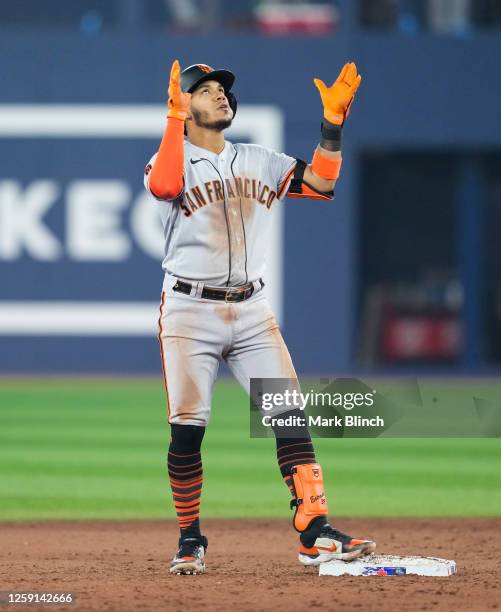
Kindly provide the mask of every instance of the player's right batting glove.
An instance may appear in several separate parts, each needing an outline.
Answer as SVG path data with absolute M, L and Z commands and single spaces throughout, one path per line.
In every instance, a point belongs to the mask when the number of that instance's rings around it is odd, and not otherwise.
M 168 110 L 167 117 L 177 118 L 185 122 L 188 112 L 191 98 L 191 94 L 183 92 L 181 88 L 181 80 L 180 78 L 181 70 L 179 62 L 176 58 L 172 65 L 168 91 Z
M 355 63 L 346 63 L 337 79 L 331 87 L 327 87 L 323 81 L 319 79 L 314 79 L 314 84 L 318 88 L 324 108 L 324 118 L 332 124 L 342 126 L 349 113 L 356 92 L 361 82 L 361 76 L 357 73 L 357 69 Z

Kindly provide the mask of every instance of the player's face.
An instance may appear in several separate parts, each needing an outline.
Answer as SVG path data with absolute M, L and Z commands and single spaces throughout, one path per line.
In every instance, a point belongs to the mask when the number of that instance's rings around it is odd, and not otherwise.
M 205 128 L 220 131 L 230 126 L 233 118 L 233 112 L 230 106 L 222 85 L 218 82 L 214 80 L 205 82 L 201 85 L 192 93 L 190 111 L 191 116 L 196 125 Z

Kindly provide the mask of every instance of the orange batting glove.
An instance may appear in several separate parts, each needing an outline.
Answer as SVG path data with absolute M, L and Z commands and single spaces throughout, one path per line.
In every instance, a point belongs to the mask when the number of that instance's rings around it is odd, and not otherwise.
M 314 79 L 314 83 L 319 91 L 324 109 L 324 118 L 331 123 L 342 126 L 349 113 L 356 92 L 361 82 L 362 77 L 357 73 L 357 69 L 355 63 L 346 63 L 337 79 L 331 87 L 327 87 L 323 81 L 319 79 Z
M 178 60 L 176 59 L 173 63 L 171 70 L 168 92 L 168 110 L 167 117 L 179 119 L 185 121 L 190 106 L 191 94 L 183 92 L 181 88 L 181 82 L 180 78 L 181 68 Z

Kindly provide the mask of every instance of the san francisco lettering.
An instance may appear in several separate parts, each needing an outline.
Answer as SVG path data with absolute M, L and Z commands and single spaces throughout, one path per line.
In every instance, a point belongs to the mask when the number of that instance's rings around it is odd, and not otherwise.
M 205 182 L 195 186 L 185 192 L 180 204 L 185 216 L 189 216 L 206 206 L 210 204 L 223 204 L 225 197 L 229 199 L 244 198 L 248 200 L 252 200 L 270 209 L 276 197 L 276 191 L 269 186 L 256 179 L 252 179 L 245 177 L 235 177 L 224 179 L 224 186 L 221 180 L 214 180 Z

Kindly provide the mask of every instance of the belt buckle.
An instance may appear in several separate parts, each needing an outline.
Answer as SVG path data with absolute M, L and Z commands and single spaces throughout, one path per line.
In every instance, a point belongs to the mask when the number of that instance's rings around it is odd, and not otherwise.
M 237 301 L 237 297 L 242 294 L 245 290 L 244 288 L 233 288 L 227 290 L 225 296 L 225 303 L 233 303 Z M 235 299 L 229 297 L 231 296 L 235 296 Z

